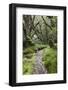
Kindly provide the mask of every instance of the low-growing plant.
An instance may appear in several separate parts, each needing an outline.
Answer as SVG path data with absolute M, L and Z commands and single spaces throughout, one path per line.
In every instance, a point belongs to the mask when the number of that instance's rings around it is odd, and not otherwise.
M 25 57 L 30 59 L 31 57 L 32 59 L 33 54 L 26 54 Z
M 23 65 L 22 63 L 23 67 L 22 66 L 23 69 L 23 74 L 25 75 L 29 75 L 33 73 L 33 66 L 35 58 L 35 57 L 34 53 L 33 56 L 30 58 L 23 58 Z
M 34 50 L 33 49 L 29 47 L 29 48 L 24 49 L 24 53 L 23 51 L 24 54 L 34 53 Z
M 50 48 L 49 50 L 49 47 L 46 53 L 46 49 L 44 49 L 44 51 L 43 62 L 45 66 L 47 69 L 48 73 L 57 73 L 57 53 L 56 49 Z

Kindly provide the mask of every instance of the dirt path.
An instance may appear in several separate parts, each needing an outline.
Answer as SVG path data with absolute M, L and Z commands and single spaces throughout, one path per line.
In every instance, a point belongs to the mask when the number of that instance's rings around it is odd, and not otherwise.
M 47 72 L 47 70 L 44 66 L 42 62 L 42 58 L 43 50 L 39 50 L 38 52 L 37 50 L 36 57 L 34 67 L 34 72 L 32 73 L 37 74 L 46 74 Z

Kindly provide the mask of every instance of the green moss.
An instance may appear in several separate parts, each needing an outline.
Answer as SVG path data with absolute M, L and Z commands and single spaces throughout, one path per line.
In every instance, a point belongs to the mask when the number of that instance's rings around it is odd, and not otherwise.
M 25 75 L 29 75 L 33 73 L 33 66 L 35 58 L 35 54 L 33 54 L 33 55 L 30 59 L 28 58 L 23 58 L 23 62 L 22 66 L 24 66 L 22 68 L 24 76 Z
M 56 49 L 50 48 L 46 48 L 48 49 L 44 49 L 43 60 L 43 62 L 45 66 L 47 69 L 48 73 L 57 73 L 57 53 Z
M 29 59 L 31 59 L 33 55 L 34 54 L 26 54 L 25 57 Z
M 23 71 L 24 69 L 23 74 L 28 74 L 32 73 L 32 70 L 31 66 L 32 68 L 32 63 L 29 61 L 24 61 L 23 64 Z

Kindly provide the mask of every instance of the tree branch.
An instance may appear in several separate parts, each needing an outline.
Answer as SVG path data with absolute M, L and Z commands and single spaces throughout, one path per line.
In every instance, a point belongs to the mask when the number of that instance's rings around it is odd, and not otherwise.
M 51 26 L 47 24 L 43 16 L 41 16 L 45 24 L 46 25 L 52 30 Z

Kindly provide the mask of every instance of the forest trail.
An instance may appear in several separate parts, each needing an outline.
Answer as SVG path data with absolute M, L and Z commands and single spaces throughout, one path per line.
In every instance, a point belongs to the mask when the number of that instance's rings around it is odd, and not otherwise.
M 36 57 L 34 66 L 34 70 L 33 73 L 36 74 L 46 74 L 47 72 L 47 70 L 44 66 L 42 62 L 42 58 L 43 50 L 40 50 L 36 52 Z

